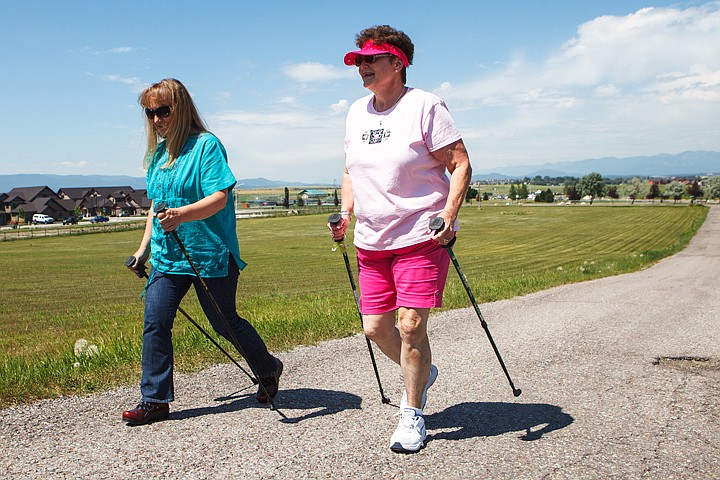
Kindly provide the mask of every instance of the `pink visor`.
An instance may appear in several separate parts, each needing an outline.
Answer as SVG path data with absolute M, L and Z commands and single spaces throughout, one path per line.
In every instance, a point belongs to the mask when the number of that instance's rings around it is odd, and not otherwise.
M 409 62 L 406 56 L 402 50 L 390 44 L 386 43 L 378 45 L 374 44 L 371 39 L 365 42 L 360 50 L 352 51 L 347 53 L 344 58 L 344 63 L 349 66 L 354 65 L 355 59 L 358 55 L 372 55 L 385 53 L 389 53 L 399 58 L 405 67 L 409 67 Z

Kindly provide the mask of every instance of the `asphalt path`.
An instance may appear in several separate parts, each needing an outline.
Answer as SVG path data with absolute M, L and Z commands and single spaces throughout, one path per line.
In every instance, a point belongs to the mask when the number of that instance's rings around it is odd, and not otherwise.
M 720 294 L 720 207 L 711 207 L 707 221 L 685 250 L 640 272 L 554 288 L 519 298 L 480 305 L 515 385 L 524 391 L 515 398 L 472 308 L 437 313 L 430 318 L 430 337 L 440 376 L 430 391 L 425 414 L 429 437 L 426 448 L 414 455 L 393 454 L 388 448 L 401 391 L 399 369 L 376 352 L 383 386 L 392 403 L 382 404 L 364 340 L 360 335 L 278 354 L 286 365 L 275 412 L 257 404 L 247 378 L 233 365 L 218 365 L 194 375 L 176 375 L 176 397 L 169 420 L 142 427 L 125 427 L 119 413 L 138 402 L 137 387 L 123 388 L 87 397 L 68 397 L 0 410 L 0 475 L 9 478 L 355 478 L 640 479 L 720 479 Z

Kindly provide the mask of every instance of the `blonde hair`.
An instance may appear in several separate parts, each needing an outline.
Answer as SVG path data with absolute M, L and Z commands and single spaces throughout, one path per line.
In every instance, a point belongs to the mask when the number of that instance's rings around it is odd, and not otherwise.
M 153 84 L 140 93 L 138 100 L 143 109 L 148 108 L 151 103 L 158 105 L 166 105 L 170 107 L 172 112 L 165 139 L 165 147 L 168 153 L 168 161 L 160 168 L 167 168 L 173 165 L 179 156 L 184 145 L 191 135 L 208 131 L 206 126 L 185 86 L 178 80 L 169 78 Z M 145 171 L 152 164 L 160 142 L 160 138 L 153 120 L 147 117 L 144 113 L 147 136 L 147 149 L 143 164 Z

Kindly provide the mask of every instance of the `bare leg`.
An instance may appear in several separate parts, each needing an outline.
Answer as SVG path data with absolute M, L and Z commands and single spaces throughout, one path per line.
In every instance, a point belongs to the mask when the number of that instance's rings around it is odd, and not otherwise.
M 398 327 L 395 326 L 395 311 L 374 315 L 363 315 L 364 334 L 375 343 L 386 356 L 396 363 L 401 366 L 407 397 L 407 405 L 420 409 L 422 397 L 429 374 L 432 357 L 427 331 L 427 325 L 430 309 L 414 309 L 401 307 L 398 311 Z
M 405 387 L 407 394 L 407 405 L 419 409 L 421 408 L 422 397 L 430 372 L 432 357 L 427 331 L 427 324 L 430 308 L 418 309 L 400 307 L 398 313 L 398 322 L 401 345 L 400 364 L 402 369 Z
M 399 365 L 401 365 L 401 340 L 400 333 L 395 326 L 395 310 L 381 314 L 364 315 L 363 320 L 364 334 L 375 343 L 386 356 Z

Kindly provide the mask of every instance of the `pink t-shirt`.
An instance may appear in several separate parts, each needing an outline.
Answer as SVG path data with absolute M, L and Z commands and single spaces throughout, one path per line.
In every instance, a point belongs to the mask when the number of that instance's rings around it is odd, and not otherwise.
M 449 182 L 445 165 L 437 160 L 431 153 L 462 138 L 443 101 L 433 94 L 417 89 L 409 89 L 399 102 L 388 111 L 378 112 L 373 108 L 373 94 L 355 101 L 349 109 L 346 124 L 345 151 L 346 166 L 350 176 L 354 197 L 354 213 L 357 218 L 354 234 L 354 245 L 369 250 L 380 250 L 401 248 L 428 241 L 428 221 L 442 211 L 449 193 Z

